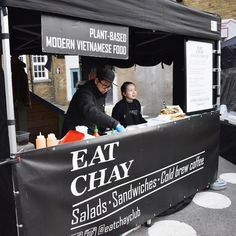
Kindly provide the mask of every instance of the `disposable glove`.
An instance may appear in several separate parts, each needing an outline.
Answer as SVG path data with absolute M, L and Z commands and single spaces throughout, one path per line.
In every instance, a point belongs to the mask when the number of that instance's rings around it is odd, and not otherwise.
M 123 125 L 119 124 L 116 126 L 116 131 L 120 133 L 123 132 L 127 131 L 126 130 Z

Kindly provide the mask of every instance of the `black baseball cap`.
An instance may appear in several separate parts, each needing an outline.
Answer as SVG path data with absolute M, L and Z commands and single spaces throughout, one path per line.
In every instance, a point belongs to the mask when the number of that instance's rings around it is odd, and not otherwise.
M 98 71 L 97 76 L 100 81 L 103 80 L 105 80 L 112 83 L 113 84 L 117 86 L 117 85 L 113 83 L 114 79 L 115 79 L 115 75 L 114 71 L 109 68 L 104 68 L 106 69 L 101 69 L 103 70 Z

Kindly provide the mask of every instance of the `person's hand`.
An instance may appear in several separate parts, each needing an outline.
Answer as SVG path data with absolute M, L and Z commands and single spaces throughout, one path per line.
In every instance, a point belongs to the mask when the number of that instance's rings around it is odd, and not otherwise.
M 123 132 L 127 131 L 126 130 L 123 125 L 119 124 L 116 126 L 116 131 L 120 133 Z

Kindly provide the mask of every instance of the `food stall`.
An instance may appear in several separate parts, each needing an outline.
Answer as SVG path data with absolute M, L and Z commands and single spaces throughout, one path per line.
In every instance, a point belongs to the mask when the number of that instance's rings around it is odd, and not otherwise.
M 222 70 L 221 75 L 221 111 L 220 134 L 220 154 L 221 156 L 235 164 L 236 162 L 236 149 L 235 145 L 236 133 L 236 49 L 235 51 L 236 45 L 236 37 L 234 37 L 222 43 L 222 49 L 221 66 Z
M 4 123 L 1 127 L 1 146 L 5 151 L 1 155 L 1 159 L 7 158 L 2 163 L 12 164 L 0 168 L 8 168 L 4 176 L 8 181 L 8 190 L 10 185 L 10 175 L 12 169 L 17 234 L 27 236 L 56 235 L 60 236 L 119 235 L 154 217 L 206 187 L 215 180 L 218 166 L 219 124 L 219 115 L 215 107 L 219 90 L 219 60 L 220 18 L 215 15 L 195 10 L 172 1 L 151 0 L 145 1 L 115 1 L 109 2 L 101 0 L 98 5 L 91 1 L 58 1 L 32 0 L 28 1 L 6 0 L 1 5 L 2 43 L 2 62 L 3 69 L 1 76 L 5 83 L 5 94 L 1 90 L 3 96 L 2 109 L 5 113 Z M 127 67 L 136 64 L 146 66 L 155 65 L 159 63 L 173 64 L 173 104 L 178 104 L 187 115 L 184 119 L 166 122 L 154 119 L 142 126 L 124 133 L 103 136 L 95 139 L 81 141 L 20 153 L 16 153 L 16 145 L 11 80 L 10 54 L 15 52 L 23 54 L 39 53 L 77 54 L 87 56 L 97 57 L 116 66 Z M 10 191 L 4 190 L 11 200 Z

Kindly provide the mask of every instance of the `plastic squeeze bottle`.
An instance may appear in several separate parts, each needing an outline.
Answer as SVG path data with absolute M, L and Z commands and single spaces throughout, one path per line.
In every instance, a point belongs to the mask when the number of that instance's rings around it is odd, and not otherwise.
M 40 134 L 42 133 L 40 132 L 36 139 L 36 149 L 45 148 L 46 146 L 46 140 L 44 136 L 45 135 Z
M 58 144 L 58 141 L 54 133 L 49 133 L 47 139 L 47 147 L 54 146 Z
M 93 136 L 95 137 L 99 137 L 100 136 L 98 130 L 97 126 L 96 125 L 94 131 Z

